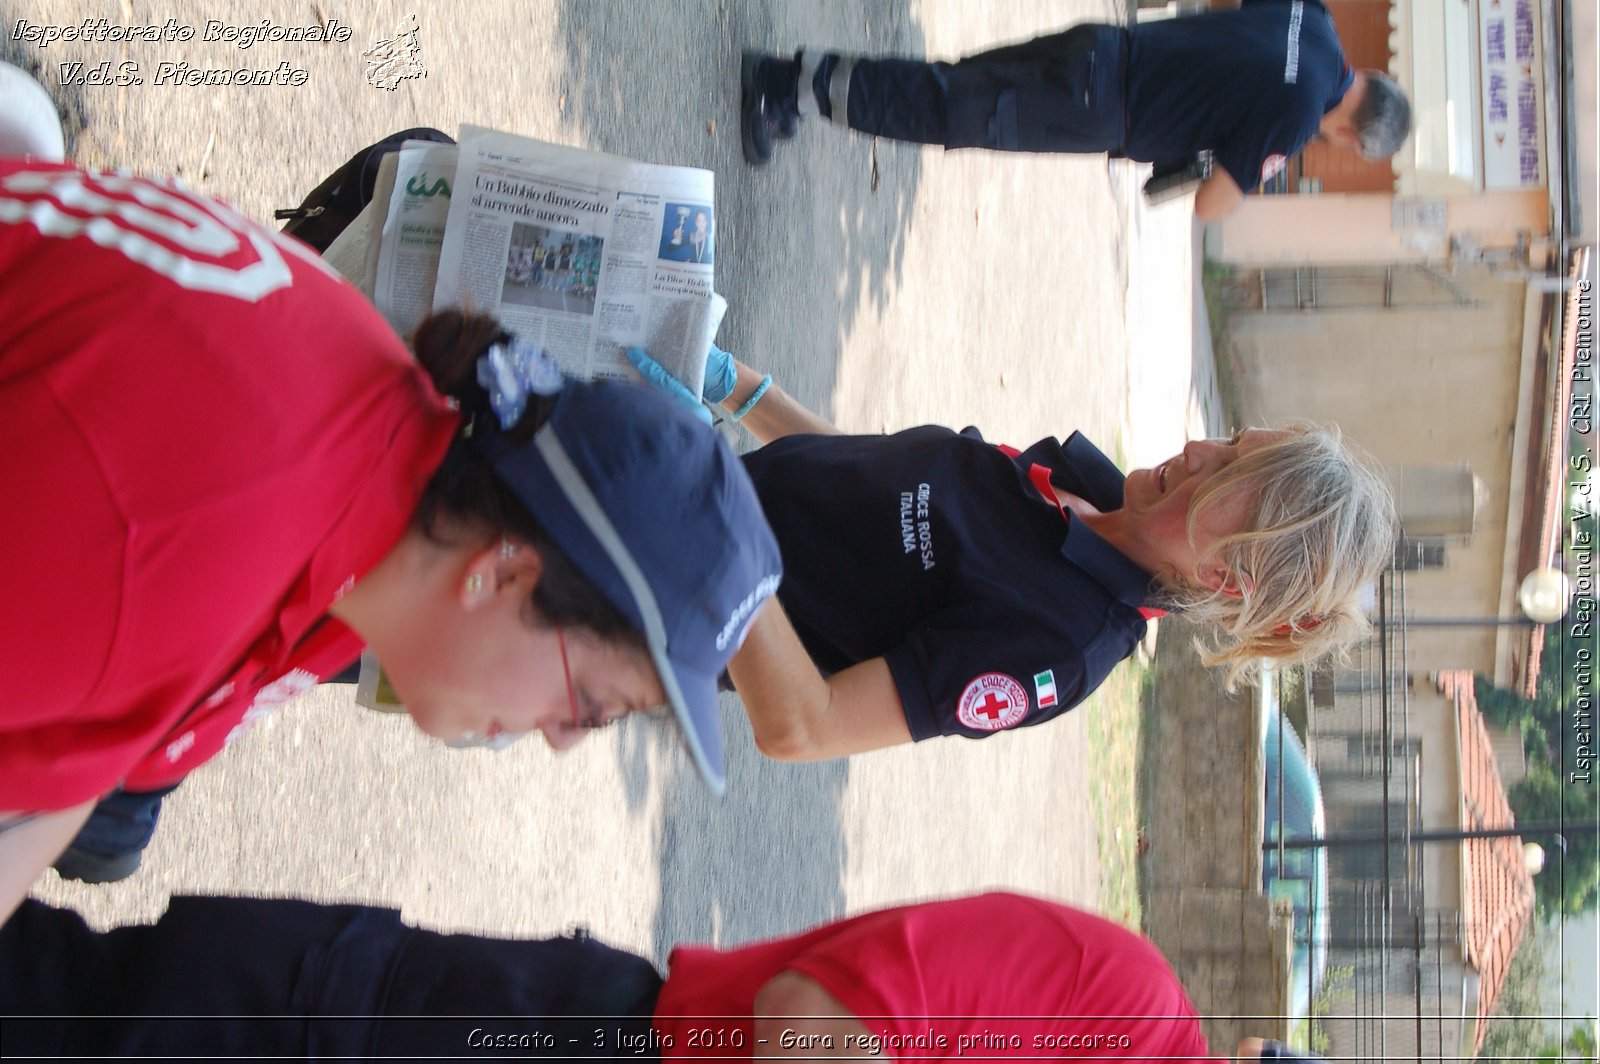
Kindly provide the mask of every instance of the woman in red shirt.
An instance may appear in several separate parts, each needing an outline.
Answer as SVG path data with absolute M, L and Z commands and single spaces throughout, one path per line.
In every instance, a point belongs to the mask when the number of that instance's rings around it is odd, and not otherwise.
M 885 1060 L 1044 1059 L 1215 1061 L 1193 1005 L 1164 957 L 1149 940 L 1102 917 L 1047 899 L 993 892 L 866 912 L 783 937 L 736 946 L 679 946 L 670 953 L 664 982 L 647 960 L 580 933 L 550 940 L 514 940 L 438 933 L 406 926 L 392 909 L 277 899 L 175 897 L 158 923 L 93 932 L 78 914 L 31 901 L 0 932 L 0 1000 L 8 1019 L 7 1046 L 24 1055 L 273 1054 L 289 1056 L 456 1056 L 464 1050 L 558 1058 L 661 1058 L 850 1057 Z M 1239 1047 L 1239 1060 L 1298 1055 L 1251 1037 Z M 126 971 L 161 971 L 162 979 L 126 980 Z
M 437 737 L 495 739 L 537 731 L 559 748 L 637 708 L 670 703 L 701 773 L 722 786 L 716 679 L 781 572 L 776 548 L 741 464 L 711 430 L 650 390 L 621 384 L 564 382 L 551 363 L 489 319 L 448 312 L 423 324 L 412 355 L 364 299 L 306 248 L 174 183 L 9 159 L 0 163 L 0 452 L 8 503 L 0 538 L 6 608 L 0 612 L 0 812 L 0 913 L 8 913 L 101 797 L 116 788 L 150 792 L 176 782 L 281 702 L 346 667 L 370 644 L 420 728 Z

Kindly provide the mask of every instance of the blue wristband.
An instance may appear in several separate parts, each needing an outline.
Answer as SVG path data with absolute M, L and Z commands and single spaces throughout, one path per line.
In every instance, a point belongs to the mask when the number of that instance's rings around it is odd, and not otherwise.
M 736 423 L 741 421 L 757 404 L 761 400 L 772 385 L 772 379 L 771 375 L 765 375 L 748 400 L 736 411 L 730 415 L 728 419 Z

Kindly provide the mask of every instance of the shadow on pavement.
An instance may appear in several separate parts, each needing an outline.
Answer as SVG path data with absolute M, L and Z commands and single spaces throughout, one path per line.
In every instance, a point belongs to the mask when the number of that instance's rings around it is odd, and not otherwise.
M 728 796 L 715 799 L 685 758 L 671 759 L 678 769 L 662 782 L 663 812 L 658 848 L 660 895 L 653 933 L 656 956 L 662 963 L 674 945 L 686 942 L 740 943 L 814 925 L 841 915 L 844 910 L 843 879 L 847 854 L 840 824 L 840 806 L 849 771 L 846 760 L 797 765 L 767 760 L 756 751 L 745 716 L 733 696 L 724 696 L 723 723 L 727 746 Z M 643 790 L 647 762 L 642 749 L 624 750 L 624 776 L 630 789 Z M 667 729 L 635 729 L 643 743 L 679 745 L 678 736 Z
M 715 18 L 687 19 L 665 5 L 629 5 L 623 10 L 571 0 L 560 10 L 560 32 L 567 49 L 564 111 L 582 130 L 582 141 L 604 150 L 652 161 L 707 167 L 717 173 L 718 286 L 731 305 L 722 333 L 722 344 L 779 378 L 803 403 L 829 415 L 839 349 L 862 307 L 886 305 L 901 278 L 904 231 L 916 200 L 921 166 L 918 148 L 871 141 L 820 120 L 806 121 L 795 140 L 780 144 L 773 163 L 757 171 L 745 163 L 740 150 L 738 65 L 743 47 L 785 50 L 806 42 L 775 28 L 767 4 L 731 4 L 705 8 Z M 903 0 L 893 0 L 873 15 L 869 39 L 862 37 L 860 11 L 854 5 L 813 13 L 809 21 L 834 23 L 816 43 L 870 51 L 921 52 L 924 38 Z M 606 87 L 577 97 L 570 86 Z M 682 78 L 663 75 L 676 65 Z
M 649 161 L 706 167 L 717 173 L 718 288 L 731 303 L 720 343 L 772 375 L 806 405 L 830 417 L 839 353 L 861 310 L 885 305 L 899 285 L 906 227 L 915 203 L 921 172 L 917 148 L 872 142 L 814 119 L 760 171 L 747 166 L 740 151 L 738 67 L 743 47 L 787 49 L 802 43 L 774 26 L 774 13 L 764 4 L 708 4 L 705 18 L 687 18 L 665 5 L 636 4 L 617 8 L 570 0 L 560 9 L 559 30 L 567 51 L 562 110 L 581 131 L 576 139 L 599 149 Z M 684 760 L 666 782 L 660 855 L 661 899 L 654 930 L 658 956 L 683 941 L 738 942 L 807 926 L 842 914 L 845 855 L 839 810 L 849 771 L 845 761 L 794 766 L 766 760 L 755 749 L 743 714 L 729 697 L 723 701 L 729 776 L 728 798 L 713 799 Z M 867 51 L 921 52 L 924 39 L 904 0 L 893 0 L 862 39 L 860 10 L 849 4 L 806 13 L 829 37 L 815 42 Z M 645 801 L 658 743 L 678 743 L 677 735 L 637 728 L 620 755 L 631 806 Z

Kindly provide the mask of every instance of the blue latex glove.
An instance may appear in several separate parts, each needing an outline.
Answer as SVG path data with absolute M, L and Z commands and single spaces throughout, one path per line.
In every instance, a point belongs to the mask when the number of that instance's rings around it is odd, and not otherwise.
M 647 382 L 668 396 L 690 405 L 701 419 L 709 423 L 712 419 L 710 410 L 685 386 L 640 348 L 634 347 L 627 350 L 627 358 Z M 708 402 L 719 403 L 732 392 L 736 378 L 736 369 L 731 355 L 713 346 L 706 364 L 703 398 Z
M 688 405 L 701 420 L 709 425 L 712 421 L 711 411 L 683 384 L 669 373 L 643 350 L 635 346 L 626 350 L 627 358 L 646 382 L 667 396 Z
M 713 405 L 722 403 L 734 390 L 737 376 L 734 360 L 731 355 L 712 344 L 710 347 L 706 365 L 702 397 Z

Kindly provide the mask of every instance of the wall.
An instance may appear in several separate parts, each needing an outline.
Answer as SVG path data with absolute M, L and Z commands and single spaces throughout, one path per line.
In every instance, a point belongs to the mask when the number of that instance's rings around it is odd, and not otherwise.
M 1231 310 L 1217 348 L 1233 374 L 1242 422 L 1255 425 L 1295 417 L 1334 422 L 1384 466 L 1466 462 L 1485 486 L 1486 500 L 1472 537 L 1447 544 L 1445 566 L 1407 574 L 1406 610 L 1412 618 L 1488 618 L 1511 606 L 1501 603 L 1509 506 L 1521 506 L 1523 474 L 1510 461 L 1520 385 L 1525 286 L 1480 268 L 1460 272 L 1451 280 L 1475 302 L 1470 306 L 1270 312 Z M 1412 627 L 1406 635 L 1409 667 L 1417 672 L 1470 667 L 1508 683 L 1509 658 L 1497 660 L 1497 631 L 1492 627 Z
M 1154 679 L 1149 692 L 1141 771 L 1148 846 L 1140 870 L 1147 933 L 1167 955 L 1201 1015 L 1212 1052 L 1227 1056 L 1244 1036 L 1287 1037 L 1288 1022 L 1234 1017 L 1282 1017 L 1288 1010 L 1292 920 L 1278 909 L 1260 891 L 1263 781 L 1260 754 L 1261 736 L 1249 692 L 1230 697 L 1199 663 L 1190 642 L 1194 630 L 1171 618 L 1161 622 Z
M 1387 194 L 1330 194 L 1318 196 L 1252 196 L 1232 217 L 1206 230 L 1207 256 L 1230 265 L 1366 263 L 1441 261 L 1449 255 L 1451 237 L 1487 253 L 1514 248 L 1519 233 L 1528 233 L 1536 242 L 1549 232 L 1549 202 L 1543 189 L 1452 196 L 1442 199 L 1445 210 L 1444 225 L 1436 231 L 1395 228 L 1395 199 Z

